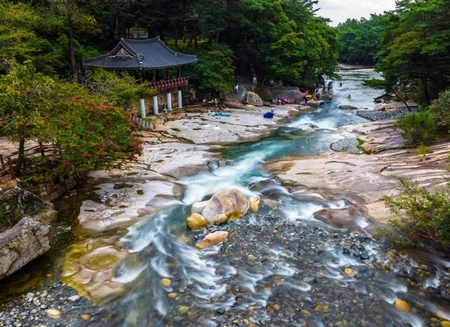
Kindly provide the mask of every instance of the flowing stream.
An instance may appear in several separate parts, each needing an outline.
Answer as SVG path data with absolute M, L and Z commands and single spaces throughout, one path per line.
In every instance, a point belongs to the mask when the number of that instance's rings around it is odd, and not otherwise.
M 329 145 L 340 138 L 337 126 L 365 122 L 353 112 L 336 108 L 342 103 L 355 105 L 362 109 L 374 107 L 373 98 L 379 95 L 379 91 L 362 86 L 360 80 L 377 76 L 371 69 L 342 70 L 343 79 L 341 87 L 335 82 L 332 101 L 327 101 L 315 111 L 302 115 L 260 142 L 243 144 L 228 148 L 222 155 L 222 161 L 227 163 L 209 171 L 185 178 L 180 182 L 184 187 L 183 197 L 155 215 L 129 228 L 127 233 L 120 238 L 120 244 L 133 255 L 123 262 L 114 279 L 129 285 L 127 295 L 105 304 L 105 314 L 97 316 L 97 322 L 110 326 L 377 326 L 439 326 L 441 319 L 450 319 L 450 303 L 443 300 L 438 291 L 443 279 L 448 279 L 450 262 L 428 256 L 399 255 L 390 245 L 374 239 L 363 231 L 370 224 L 359 209 L 352 207 L 352 201 L 345 196 L 325 198 L 298 185 L 284 186 L 262 169 L 261 164 L 268 160 L 288 155 L 313 155 L 330 151 Z M 208 230 L 224 230 L 230 233 L 226 244 L 199 251 L 192 246 L 206 233 L 186 231 L 185 220 L 189 214 L 191 205 L 218 191 L 235 187 L 248 195 L 256 193 L 277 204 L 273 207 L 264 205 L 259 212 L 247 214 L 244 218 Z M 321 210 L 347 210 L 353 218 L 351 223 L 339 229 L 334 229 L 315 220 L 313 214 Z M 407 303 L 408 308 L 394 305 L 399 298 Z M 304 133 L 312 128 L 314 133 Z
M 327 101 L 315 111 L 303 114 L 262 141 L 231 146 L 222 153 L 218 165 L 213 169 L 182 179 L 183 195 L 179 201 L 172 201 L 141 222 L 130 227 L 121 235 L 104 235 L 104 240 L 110 237 L 129 253 L 115 272 L 113 279 L 126 285 L 127 293 L 104 304 L 86 325 L 93 326 L 364 326 L 441 326 L 441 320 L 450 320 L 450 304 L 441 294 L 443 281 L 450 282 L 449 273 L 450 262 L 429 254 L 397 252 L 388 244 L 374 238 L 364 230 L 370 223 L 352 199 L 344 194 L 336 194 L 325 197 L 298 184 L 285 185 L 262 169 L 262 162 L 291 155 L 314 155 L 331 151 L 329 144 L 342 138 L 337 128 L 343 125 L 366 122 L 353 111 L 337 109 L 340 104 L 350 104 L 361 108 L 374 108 L 373 99 L 380 95 L 379 91 L 361 85 L 361 80 L 378 76 L 371 69 L 342 69 L 342 86 L 338 81 L 333 82 L 333 101 Z M 266 201 L 259 211 L 221 226 L 208 227 L 208 231 L 222 230 L 229 232 L 228 242 L 198 252 L 193 245 L 208 232 L 187 230 L 185 220 L 193 203 L 203 200 L 215 192 L 236 187 L 246 195 L 259 194 Z M 314 220 L 314 212 L 338 210 L 346 212 L 352 219 L 348 224 L 336 229 Z M 409 308 L 394 305 L 400 298 Z

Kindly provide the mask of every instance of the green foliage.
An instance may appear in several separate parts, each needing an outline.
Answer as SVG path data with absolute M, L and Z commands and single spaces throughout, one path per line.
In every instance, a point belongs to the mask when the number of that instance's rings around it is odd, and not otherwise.
M 447 90 L 440 94 L 439 98 L 435 99 L 428 108 L 430 115 L 434 121 L 437 134 L 442 137 L 448 137 L 450 134 L 450 90 Z
M 384 79 L 380 79 L 372 78 L 373 79 L 369 79 L 363 80 L 363 85 L 366 86 L 379 89 L 384 89 L 385 87 L 385 83 Z
M 442 189 L 432 193 L 419 186 L 418 182 L 400 179 L 401 186 L 399 190 L 401 194 L 397 197 L 384 196 L 380 199 L 385 202 L 386 207 L 393 213 L 397 215 L 398 219 L 389 220 L 389 223 L 401 232 L 396 234 L 395 241 L 403 245 L 431 245 L 442 250 L 450 243 L 450 186 L 448 185 Z
M 0 206 L 0 232 L 7 228 L 10 228 L 20 221 L 23 218 L 24 214 L 20 212 L 21 211 L 17 208 L 10 209 L 6 210 L 5 206 Z
M 190 76 L 190 82 L 197 85 L 198 89 L 204 92 L 212 92 L 217 93 L 221 91 L 231 91 L 233 84 L 234 75 L 233 58 L 233 54 L 230 48 L 225 45 L 212 45 L 211 47 L 207 47 L 195 50 L 198 59 L 198 63 L 185 68 L 185 72 Z
M 374 66 L 378 61 L 377 53 L 379 50 L 379 46 L 380 40 L 384 32 L 384 27 L 377 15 L 373 15 L 369 20 L 363 18 L 359 21 L 354 19 L 349 19 L 345 22 L 337 27 L 339 34 L 339 61 L 345 63 L 359 65 Z
M 411 113 L 402 117 L 398 121 L 398 125 L 402 130 L 402 135 L 405 140 L 405 144 L 408 146 L 415 146 L 421 144 L 427 144 L 431 141 L 436 139 L 435 127 L 435 123 L 432 117 L 428 111 L 422 111 L 417 113 Z
M 44 136 L 41 132 L 45 127 L 47 123 L 45 113 L 51 105 L 52 99 L 52 91 L 56 84 L 51 78 L 35 71 L 34 67 L 30 61 L 26 61 L 24 65 L 15 64 L 11 68 L 8 75 L 0 76 L 0 125 L 2 133 L 7 136 L 12 141 L 19 142 L 19 157 L 15 169 L 16 176 L 21 174 L 21 166 L 25 157 L 24 148 L 24 142 L 31 139 L 38 140 L 42 140 Z
M 416 95 L 419 101 L 429 103 L 438 96 L 438 94 L 448 88 L 450 84 L 450 68 L 447 63 L 450 59 L 450 45 L 448 41 L 450 37 L 450 22 L 448 18 L 448 6 L 447 2 L 440 0 L 420 1 L 404 0 L 398 2 L 397 10 L 387 16 L 384 21 L 386 25 L 386 32 L 380 45 L 379 56 L 383 59 L 379 62 L 378 69 L 383 72 L 386 80 L 388 93 L 401 91 L 406 96 Z
M 154 96 L 157 92 L 154 90 L 150 90 L 147 83 L 139 84 L 137 81 L 131 74 L 118 74 L 118 73 L 98 68 L 93 70 L 87 70 L 85 78 L 81 79 L 81 83 L 93 94 L 95 94 L 104 98 L 113 104 L 127 108 L 133 108 L 140 94 L 144 94 L 150 96 Z
M 97 95 L 89 93 L 86 89 L 75 83 L 56 82 L 40 73 L 36 73 L 30 61 L 23 65 L 14 64 L 8 75 L 0 77 L 0 124 L 3 133 L 7 135 L 10 140 L 19 142 L 19 159 L 16 165 L 16 174 L 20 175 L 23 161 L 26 155 L 23 145 L 26 140 L 32 140 L 52 144 L 57 152 L 57 158 L 61 159 L 64 166 L 63 172 L 71 171 L 81 175 L 93 170 L 106 169 L 123 161 L 135 160 L 137 155 L 141 154 L 141 142 L 135 135 L 136 127 L 130 123 L 129 114 L 121 108 Z
M 369 151 L 365 148 L 363 144 L 364 144 L 364 140 L 363 140 L 359 138 L 356 139 L 357 143 L 357 148 L 363 152 L 363 153 L 368 154 L 369 154 Z
M 58 94 L 54 109 L 53 116 L 48 125 L 47 133 L 52 136 L 52 140 L 58 152 L 58 156 L 66 167 L 80 175 L 85 174 L 90 171 L 110 168 L 114 166 L 120 166 L 122 162 L 137 160 L 136 156 L 142 153 L 141 141 L 135 134 L 137 129 L 129 119 L 129 113 L 98 96 L 90 94 L 84 89 L 73 83 L 64 83 L 58 90 Z
M 417 147 L 417 151 L 420 156 L 420 160 L 422 161 L 426 158 L 426 154 L 429 152 L 429 148 L 427 146 L 422 143 Z

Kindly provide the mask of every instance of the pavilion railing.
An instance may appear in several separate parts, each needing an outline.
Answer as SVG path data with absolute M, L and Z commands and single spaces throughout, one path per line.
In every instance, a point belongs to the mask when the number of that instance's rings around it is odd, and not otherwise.
M 163 80 L 155 82 L 150 83 L 150 88 L 160 90 L 158 91 L 167 90 L 173 88 L 182 87 L 188 85 L 188 77 L 181 77 L 179 78 L 175 78 L 167 80 Z

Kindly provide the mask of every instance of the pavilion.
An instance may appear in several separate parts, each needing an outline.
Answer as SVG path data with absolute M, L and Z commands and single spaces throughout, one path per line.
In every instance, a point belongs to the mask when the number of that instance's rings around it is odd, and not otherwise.
M 197 62 L 196 56 L 179 53 L 174 51 L 161 41 L 159 37 L 148 39 L 129 39 L 121 38 L 120 42 L 108 53 L 97 57 L 89 58 L 83 60 L 83 65 L 90 67 L 100 67 L 106 69 L 136 71 L 138 75 L 138 81 L 142 84 L 142 76 L 144 72 L 151 72 L 149 88 L 158 90 L 160 95 L 165 93 L 166 99 L 167 110 L 172 112 L 172 93 L 177 91 L 178 101 L 178 107 L 182 109 L 182 94 L 181 87 L 188 85 L 188 77 L 181 77 L 181 72 L 180 68 L 185 65 Z M 141 94 L 140 101 L 140 110 L 142 119 L 146 117 L 146 109 L 144 97 Z M 153 97 L 153 111 L 155 115 L 159 113 L 158 94 Z M 177 68 L 176 76 L 169 77 L 169 69 Z M 158 72 L 165 69 L 165 73 L 162 78 Z

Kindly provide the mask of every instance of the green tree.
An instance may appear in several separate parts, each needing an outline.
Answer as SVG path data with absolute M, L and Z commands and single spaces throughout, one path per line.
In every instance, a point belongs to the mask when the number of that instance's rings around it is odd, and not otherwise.
M 1 130 L 10 140 L 19 142 L 19 157 L 14 169 L 17 175 L 21 174 L 26 157 L 24 144 L 26 140 L 30 140 L 53 145 L 56 156 L 66 165 L 64 171 L 71 171 L 77 174 L 81 175 L 93 170 L 108 168 L 126 161 L 135 160 L 137 155 L 141 154 L 141 142 L 135 133 L 136 127 L 130 122 L 129 113 L 99 95 L 91 94 L 77 83 L 71 83 L 55 80 L 40 73 L 36 72 L 31 62 L 26 61 L 24 65 L 16 64 L 12 66 L 8 74 L 0 77 L 0 124 Z M 114 99 L 118 102 L 128 98 L 128 94 Z
M 0 76 L 0 125 L 2 134 L 8 135 L 9 140 L 14 141 L 19 143 L 18 154 L 18 158 L 15 168 L 15 174 L 19 176 L 25 159 L 25 140 L 35 140 L 40 141 L 43 139 L 42 130 L 47 123 L 45 113 L 48 107 L 51 106 L 52 96 L 52 90 L 57 86 L 53 79 L 35 71 L 31 61 L 25 61 L 24 65 L 14 64 L 10 69 L 7 75 Z
M 415 95 L 418 101 L 429 103 L 438 96 L 438 94 L 448 88 L 450 81 L 450 68 L 447 63 L 450 59 L 450 22 L 448 18 L 450 7 L 449 1 L 439 0 L 419 1 L 403 0 L 398 2 L 398 9 L 389 15 L 393 23 L 389 24 L 381 46 L 379 54 L 382 59 L 378 66 L 379 70 L 383 72 L 387 85 L 387 92 L 403 93 L 405 97 Z
M 440 94 L 439 98 L 433 100 L 431 104 L 428 108 L 429 113 L 433 120 L 433 125 L 435 128 L 437 134 L 441 137 L 446 137 L 450 136 L 450 90 L 446 90 Z
M 190 77 L 190 82 L 197 86 L 200 91 L 204 94 L 213 93 L 218 94 L 222 91 L 230 91 L 232 88 L 234 75 L 233 58 L 233 54 L 231 50 L 228 46 L 220 44 L 218 45 L 214 44 L 214 45 L 203 47 L 194 52 L 197 55 L 198 63 L 194 65 L 186 67 L 185 71 Z
M 356 65 L 361 65 L 374 66 L 378 60 L 377 54 L 382 37 L 384 34 L 384 29 L 380 16 L 372 15 L 369 20 L 365 19 L 358 20 L 350 19 L 343 23 L 338 25 L 339 37 L 339 61 L 345 63 Z
M 137 160 L 137 156 L 142 152 L 142 142 L 136 135 L 137 127 L 131 122 L 129 113 L 98 96 L 90 94 L 85 89 L 74 83 L 64 83 L 58 89 L 57 100 L 54 104 L 52 112 L 53 116 L 47 127 L 47 134 L 52 135 L 53 143 L 62 162 L 66 167 L 78 175 L 82 175 L 94 170 L 108 169 L 114 166 L 120 166 L 122 163 Z
M 6 73 L 9 67 L 15 62 L 22 63 L 26 60 L 34 60 L 37 64 L 37 70 L 51 74 L 55 72 L 52 66 L 52 62 L 59 59 L 54 54 L 54 49 L 51 43 L 48 39 L 48 35 L 53 33 L 63 27 L 62 22 L 56 19 L 46 11 L 33 8 L 21 3 L 16 4 L 4 0 L 0 0 L 0 73 Z

